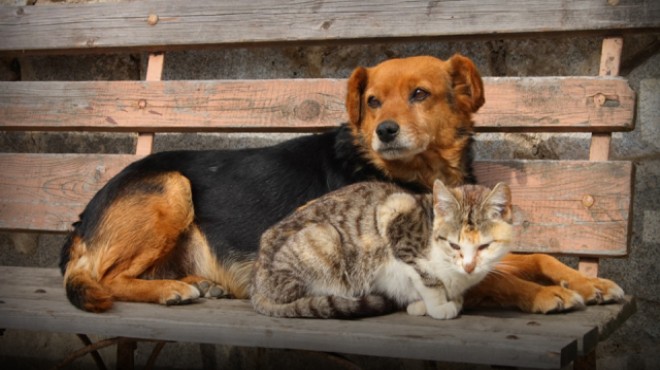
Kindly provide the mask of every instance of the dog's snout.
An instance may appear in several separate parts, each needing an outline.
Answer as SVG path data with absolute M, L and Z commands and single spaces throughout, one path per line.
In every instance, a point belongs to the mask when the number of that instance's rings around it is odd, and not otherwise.
M 381 142 L 386 143 L 393 141 L 399 133 L 399 126 L 396 122 L 392 121 L 386 121 L 379 124 L 376 130 L 377 135 Z

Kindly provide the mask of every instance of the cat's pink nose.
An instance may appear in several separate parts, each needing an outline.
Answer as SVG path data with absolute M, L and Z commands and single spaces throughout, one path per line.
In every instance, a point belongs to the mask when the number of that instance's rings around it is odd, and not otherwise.
M 473 272 L 476 266 L 476 261 L 474 260 L 468 263 L 464 263 L 463 266 L 464 270 L 469 274 Z

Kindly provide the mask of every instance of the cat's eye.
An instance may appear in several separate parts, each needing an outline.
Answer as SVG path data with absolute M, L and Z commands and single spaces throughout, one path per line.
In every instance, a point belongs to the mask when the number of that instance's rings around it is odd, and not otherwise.
M 485 249 L 489 247 L 491 243 L 485 243 L 487 244 L 483 244 L 478 247 L 479 252 L 480 251 Z
M 421 102 L 423 101 L 430 96 L 429 92 L 425 90 L 420 88 L 416 88 L 412 93 L 410 97 L 410 101 L 413 102 Z
M 377 98 L 373 96 L 369 96 L 367 100 L 367 104 L 370 108 L 375 109 L 380 108 L 382 104 Z
M 452 249 L 456 250 L 460 250 L 460 246 L 457 244 L 453 243 L 449 243 Z

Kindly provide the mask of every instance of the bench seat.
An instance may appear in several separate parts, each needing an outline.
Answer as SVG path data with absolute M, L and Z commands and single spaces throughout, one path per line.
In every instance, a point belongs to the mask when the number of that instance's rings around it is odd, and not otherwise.
M 384 316 L 353 320 L 330 320 L 273 318 L 257 314 L 251 307 L 248 301 L 238 300 L 201 299 L 190 305 L 169 307 L 151 304 L 116 302 L 113 310 L 101 315 L 81 311 L 73 307 L 66 298 L 60 272 L 56 269 L 0 266 L 0 327 L 9 329 L 42 330 L 71 333 L 92 333 L 110 337 L 116 336 L 156 340 L 219 344 L 254 347 L 295 349 L 378 356 L 469 363 L 489 363 L 494 365 L 545 368 L 561 368 L 571 363 L 576 356 L 593 351 L 599 341 L 608 336 L 613 329 L 635 312 L 635 300 L 629 296 L 621 303 L 589 307 L 584 310 L 559 314 L 541 315 L 525 314 L 509 310 L 485 309 L 469 311 L 454 320 L 437 320 L 427 317 L 414 317 L 401 312 Z
M 162 72 L 171 52 L 251 48 L 316 46 L 321 47 L 398 42 L 452 42 L 459 39 L 485 42 L 542 37 L 602 37 L 599 76 L 558 76 L 556 71 L 543 76 L 485 77 L 486 103 L 474 117 L 476 133 L 577 133 L 590 142 L 588 158 L 535 160 L 478 161 L 475 167 L 479 181 L 488 186 L 502 180 L 510 184 L 515 201 L 516 252 L 550 253 L 577 257 L 580 272 L 598 277 L 599 259 L 627 257 L 631 244 L 635 165 L 630 161 L 609 160 L 612 134 L 634 130 L 636 96 L 627 79 L 618 77 L 624 35 L 660 31 L 660 2 L 656 0 L 604 1 L 406 1 L 385 0 L 362 2 L 340 0 L 298 1 L 141 0 L 122 2 L 75 4 L 0 6 L 0 58 L 14 58 L 20 67 L 22 58 L 63 55 L 71 59 L 129 52 L 148 60 L 142 81 L 0 81 L 0 130 L 4 132 L 76 132 L 131 133 L 137 137 L 135 151 L 123 154 L 85 153 L 0 153 L 0 232 L 64 234 L 95 192 L 126 165 L 152 152 L 154 137 L 162 133 L 237 132 L 321 132 L 346 120 L 344 78 L 223 80 L 166 80 L 173 75 Z M 596 346 L 637 310 L 634 298 L 628 296 L 621 302 L 562 314 L 532 315 L 510 310 L 483 309 L 464 312 L 457 320 L 441 321 L 401 313 L 350 321 L 269 318 L 255 313 L 247 301 L 202 299 L 190 305 L 166 307 L 153 304 L 116 302 L 113 310 L 99 315 L 76 310 L 67 300 L 58 269 L 0 266 L 0 329 L 118 336 L 117 368 L 133 367 L 135 340 L 173 341 L 315 351 L 533 368 L 596 368 Z M 563 58 L 559 49 L 538 49 L 543 58 Z

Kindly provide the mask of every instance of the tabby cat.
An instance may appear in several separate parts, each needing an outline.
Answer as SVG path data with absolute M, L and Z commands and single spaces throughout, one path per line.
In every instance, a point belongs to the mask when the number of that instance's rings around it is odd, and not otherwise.
M 254 268 L 251 288 L 251 298 L 254 308 L 261 314 L 284 317 L 350 318 L 383 314 L 405 306 L 410 315 L 427 315 L 439 319 L 456 318 L 462 307 L 463 293 L 487 275 L 507 252 L 511 236 L 511 199 L 509 187 L 501 182 L 491 190 L 480 185 L 468 185 L 451 189 L 436 180 L 432 194 L 414 194 L 392 184 L 376 182 L 358 183 L 330 193 L 307 204 L 266 231 L 262 236 L 258 258 Z

